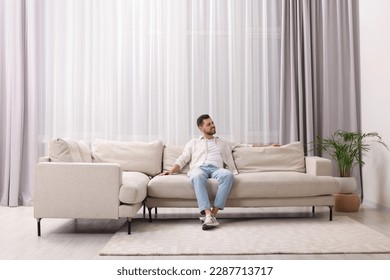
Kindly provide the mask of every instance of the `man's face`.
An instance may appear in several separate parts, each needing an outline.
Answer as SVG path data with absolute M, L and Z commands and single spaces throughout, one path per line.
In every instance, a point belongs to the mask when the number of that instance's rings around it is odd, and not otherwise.
M 213 120 L 210 118 L 208 119 L 203 120 L 203 124 L 199 128 L 203 134 L 205 134 L 211 136 L 215 134 L 216 133 L 216 129 Z

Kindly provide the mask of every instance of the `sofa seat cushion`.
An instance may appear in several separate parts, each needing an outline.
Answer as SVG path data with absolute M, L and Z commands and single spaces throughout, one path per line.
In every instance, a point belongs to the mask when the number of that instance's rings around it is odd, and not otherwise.
M 232 189 L 228 199 L 247 198 L 268 198 L 305 197 L 334 194 L 338 192 L 339 188 L 338 182 L 334 177 L 309 175 L 304 173 L 296 172 L 258 172 L 254 173 L 246 173 L 235 175 Z M 158 198 L 196 199 L 195 193 L 189 177 L 182 174 L 167 176 L 158 176 L 153 178 L 148 185 L 148 196 Z M 218 187 L 218 181 L 215 179 L 208 179 L 207 188 L 210 199 L 213 200 Z
M 249 198 L 296 197 L 306 197 L 322 195 L 327 195 L 339 192 L 339 185 L 336 179 L 330 176 L 318 176 L 297 172 L 257 172 L 255 173 L 249 173 L 239 174 L 235 176 L 233 187 L 230 194 L 230 198 Z
M 157 176 L 150 180 L 148 187 L 148 196 L 158 198 L 167 198 L 190 199 L 196 199 L 194 189 L 190 180 L 188 176 L 184 174 L 174 174 L 176 175 L 164 176 Z M 215 192 L 218 186 L 218 181 L 215 179 L 209 179 L 207 183 L 207 187 L 210 197 L 214 197 Z
M 147 186 L 149 181 L 149 177 L 142 173 L 138 172 L 122 172 L 122 185 L 120 189 L 119 195 L 119 199 L 121 203 L 129 204 L 133 204 L 141 202 L 145 199 L 147 192 Z

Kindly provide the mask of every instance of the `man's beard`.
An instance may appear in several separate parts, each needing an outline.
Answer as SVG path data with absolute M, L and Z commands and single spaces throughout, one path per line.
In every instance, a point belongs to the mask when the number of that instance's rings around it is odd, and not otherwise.
M 210 130 L 209 132 L 206 132 L 206 134 L 211 136 L 215 134 L 216 133 L 216 129 L 212 129 L 214 130 Z

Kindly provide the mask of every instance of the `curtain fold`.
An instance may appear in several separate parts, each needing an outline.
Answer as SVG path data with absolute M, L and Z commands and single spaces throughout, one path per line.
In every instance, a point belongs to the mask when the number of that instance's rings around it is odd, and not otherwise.
M 26 11 L 26 2 L 21 0 L 16 1 L 8 0 L 1 0 L 0 5 L 0 57 L 0 142 L 0 204 L 5 206 L 32 205 L 33 166 L 36 160 L 37 151 L 36 144 L 37 111 L 35 109 L 36 100 L 33 89 L 34 77 L 34 71 L 30 71 L 27 55 L 28 51 L 28 42 L 27 31 L 29 18 Z
M 326 137 L 338 129 L 342 129 L 355 131 L 360 129 L 359 73 L 357 8 L 357 1 L 349 0 L 342 1 L 308 0 L 283 0 L 282 17 L 283 21 L 282 25 L 280 97 L 280 142 L 285 143 L 299 140 L 306 144 L 312 142 L 317 135 Z

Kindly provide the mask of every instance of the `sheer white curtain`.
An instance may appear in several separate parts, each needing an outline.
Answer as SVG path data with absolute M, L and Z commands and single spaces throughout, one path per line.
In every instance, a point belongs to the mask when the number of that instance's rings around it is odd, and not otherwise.
M 266 143 L 278 141 L 279 68 L 281 9 L 281 1 L 259 1 L 223 0 L 215 1 L 193 0 L 144 0 L 122 1 L 52 0 L 39 7 L 43 17 L 40 30 L 43 41 L 39 49 L 44 79 L 44 84 L 40 99 L 40 141 L 44 142 L 53 137 L 69 137 L 89 140 L 98 137 L 120 140 L 146 141 L 161 138 L 165 143 L 182 144 L 199 134 L 195 124 L 196 117 L 203 113 L 210 113 L 216 123 L 219 135 L 237 142 Z
M 216 122 L 218 135 L 235 142 L 258 143 L 277 142 L 279 119 L 279 91 L 281 0 L 116 0 L 0 0 L 0 204 L 13 206 L 32 203 L 34 166 L 39 156 L 47 154 L 47 141 L 53 137 L 66 137 L 89 140 L 96 138 L 136 141 L 147 141 L 159 138 L 168 144 L 183 144 L 191 138 L 199 135 L 195 122 L 198 115 L 208 112 Z

